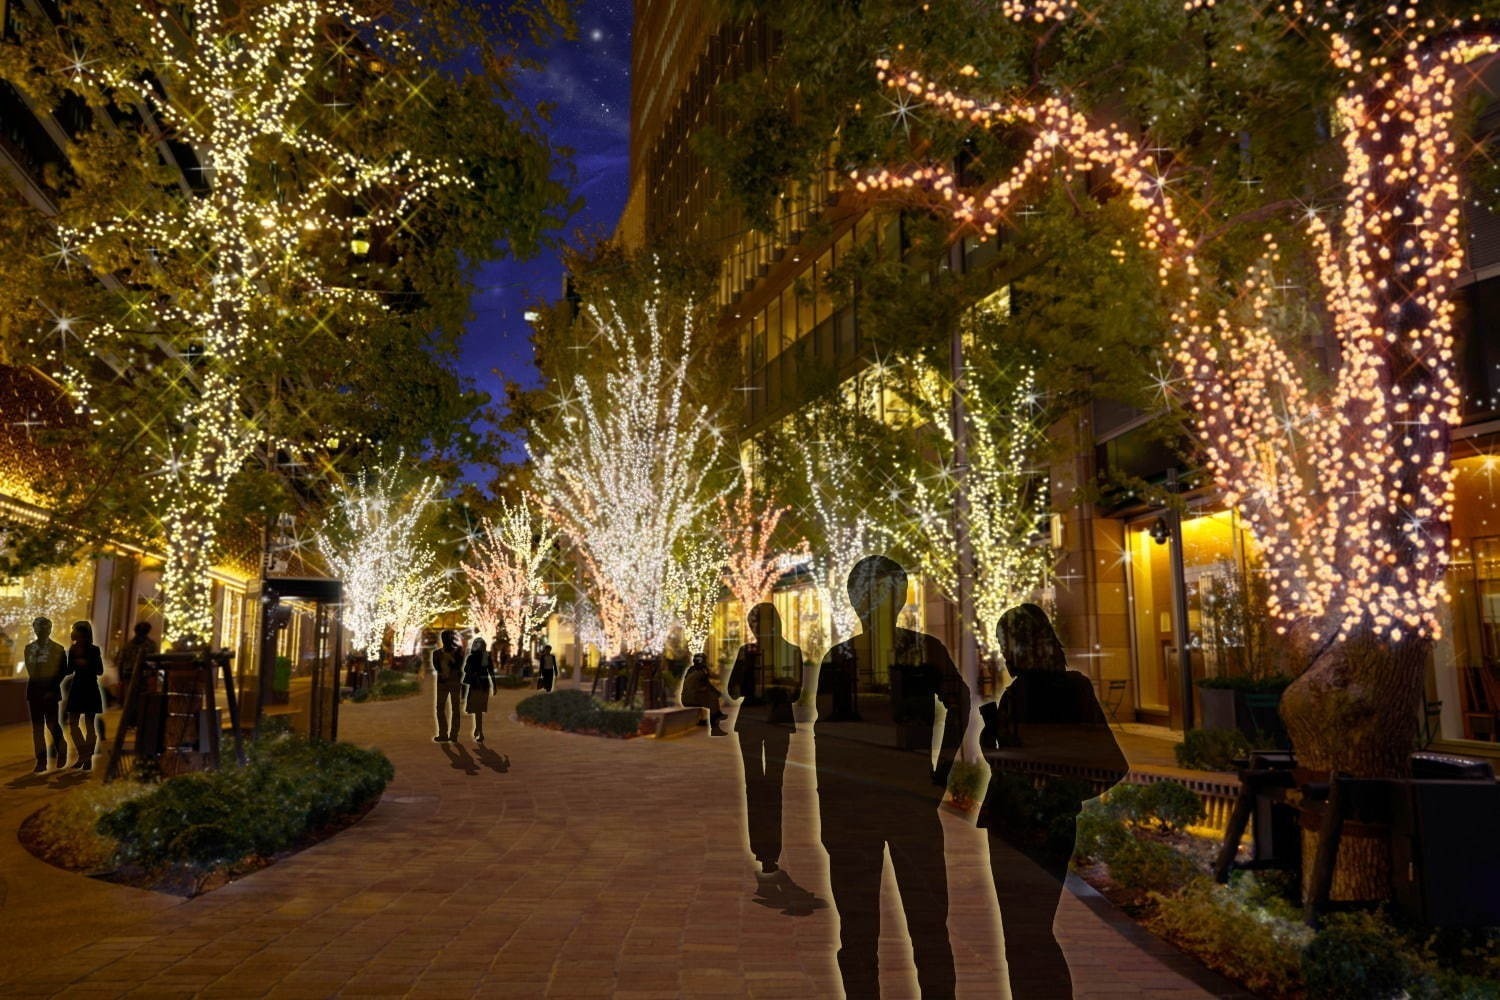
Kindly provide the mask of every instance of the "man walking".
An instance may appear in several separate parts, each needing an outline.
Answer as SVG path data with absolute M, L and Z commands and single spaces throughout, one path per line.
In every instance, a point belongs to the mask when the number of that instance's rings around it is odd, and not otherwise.
M 438 733 L 432 740 L 440 743 L 457 741 L 460 721 L 460 708 L 463 684 L 462 679 L 463 652 L 458 643 L 455 630 L 447 629 L 440 633 L 440 646 L 432 651 L 431 664 L 436 683 L 436 716 Z
M 879 998 L 880 888 L 884 855 L 889 847 L 923 997 L 952 997 L 955 990 L 955 966 L 947 931 L 948 892 L 939 803 L 969 718 L 969 691 L 944 647 L 935 637 L 896 626 L 907 596 L 907 577 L 902 567 L 884 556 L 870 556 L 857 563 L 848 581 L 849 597 L 862 625 L 861 633 L 831 649 L 820 665 L 818 711 L 814 734 L 822 840 L 829 857 L 831 887 L 840 918 L 838 964 L 848 998 Z M 855 702 L 857 672 L 873 672 L 877 664 L 891 664 L 891 696 Z M 936 700 L 944 702 L 947 712 L 936 769 L 930 757 Z
M 63 767 L 66 756 L 62 726 L 59 718 L 62 682 L 65 676 L 66 652 L 63 647 L 50 639 L 52 624 L 48 618 L 38 616 L 32 624 L 36 639 L 24 648 L 24 664 L 27 674 L 26 698 L 31 722 L 36 763 L 34 773 L 46 772 L 49 756 L 57 768 Z M 51 734 L 51 750 L 49 755 L 44 729 Z

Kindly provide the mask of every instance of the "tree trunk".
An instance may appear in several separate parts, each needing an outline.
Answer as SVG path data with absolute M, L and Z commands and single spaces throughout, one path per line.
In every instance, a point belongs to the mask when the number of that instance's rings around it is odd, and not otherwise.
M 1406 777 L 1418 733 L 1418 708 L 1430 640 L 1412 637 L 1393 643 L 1364 634 L 1327 647 L 1285 694 L 1280 709 L 1302 769 L 1363 778 Z M 1331 896 L 1335 900 L 1368 900 L 1385 898 L 1389 891 L 1388 833 L 1355 827 L 1347 831 L 1339 849 Z M 1304 891 L 1311 876 L 1318 837 L 1315 831 L 1303 830 Z

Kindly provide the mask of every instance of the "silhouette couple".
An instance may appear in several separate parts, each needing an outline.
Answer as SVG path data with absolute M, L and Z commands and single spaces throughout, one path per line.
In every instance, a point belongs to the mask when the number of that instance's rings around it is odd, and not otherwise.
M 755 641 L 737 656 L 727 693 L 744 698 L 736 727 L 744 762 L 747 815 L 752 852 L 759 863 L 758 894 L 776 899 L 802 893 L 779 867 L 782 826 L 781 788 L 794 720 L 791 706 L 817 693 L 813 735 L 822 843 L 828 855 L 832 896 L 841 921 L 838 962 L 846 997 L 879 998 L 879 904 L 884 855 L 890 853 L 923 997 L 952 997 L 957 980 L 947 929 L 948 893 L 940 803 L 970 720 L 970 692 L 940 639 L 897 624 L 907 593 L 907 573 L 884 556 L 870 556 L 855 565 L 847 589 L 862 630 L 829 650 L 813 679 L 803 675 L 800 651 L 782 637 L 774 605 L 760 604 L 747 616 Z M 1125 775 L 1126 764 L 1086 676 L 1067 670 L 1062 646 L 1044 613 L 1032 604 L 1008 611 L 999 628 L 1002 653 L 1014 679 L 998 703 L 983 705 L 981 743 L 993 774 L 978 821 L 989 833 L 991 868 L 1000 908 L 1014 998 L 1072 997 L 1070 972 L 1052 929 L 1081 803 Z M 881 662 L 890 669 L 884 691 L 859 692 L 860 675 L 876 679 Z M 946 709 L 935 754 L 938 702 Z M 785 913 L 810 912 L 811 907 L 786 906 Z M 1092 783 L 1069 775 L 1090 774 Z

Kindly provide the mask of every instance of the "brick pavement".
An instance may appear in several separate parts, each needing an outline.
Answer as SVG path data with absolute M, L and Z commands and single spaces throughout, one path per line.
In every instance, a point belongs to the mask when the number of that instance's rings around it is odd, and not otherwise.
M 0 996 L 282 997 L 350 996 L 623 998 L 839 996 L 834 908 L 795 918 L 758 905 L 739 793 L 741 767 L 735 741 L 694 736 L 670 741 L 611 741 L 522 727 L 505 719 L 519 694 L 503 691 L 489 727 L 491 754 L 434 745 L 428 698 L 343 707 L 343 737 L 383 749 L 396 764 L 396 778 L 375 810 L 350 831 L 192 902 L 104 883 L 51 868 L 28 855 L 11 835 L 0 839 Z M 1230 996 L 1226 985 L 1129 923 L 1081 884 L 1065 898 L 1058 926 L 1081 998 Z M 951 894 L 950 927 L 962 997 L 1005 997 L 1001 940 L 983 833 L 945 815 Z M 818 843 L 809 737 L 798 735 L 788 770 L 784 866 L 800 884 L 828 900 L 826 857 Z M 26 727 L 0 728 L 0 825 L 9 830 L 78 776 L 33 780 Z M 888 861 L 882 908 L 881 972 L 887 998 L 918 995 Z

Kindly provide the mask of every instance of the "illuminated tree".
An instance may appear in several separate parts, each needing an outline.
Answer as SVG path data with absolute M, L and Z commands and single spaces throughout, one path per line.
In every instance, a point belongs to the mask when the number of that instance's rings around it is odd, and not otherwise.
M 1007 610 L 1031 599 L 1048 581 L 1055 557 L 1045 541 L 1050 515 L 1046 478 L 1034 465 L 1046 436 L 1034 373 L 1026 369 L 1015 380 L 1007 399 L 973 391 L 964 396 L 968 423 L 967 468 L 961 471 L 967 502 L 963 507 L 974 560 L 973 597 L 975 619 L 970 625 L 981 649 L 990 649 L 998 620 Z M 917 463 L 910 478 L 913 530 L 906 532 L 905 547 L 917 557 L 923 572 L 953 600 L 957 599 L 957 552 L 954 498 L 959 471 L 946 463 L 933 471 Z M 931 370 L 915 380 L 921 404 L 943 442 L 942 456 L 951 457 L 954 433 L 949 416 L 951 388 Z
M 1300 213 L 1318 286 L 1312 300 L 1335 352 L 1327 375 L 1308 374 L 1304 304 L 1285 277 L 1294 270 L 1282 238 L 1266 234 L 1261 255 L 1228 296 L 1209 252 L 1220 228 L 1194 234 L 1200 212 L 1182 210 L 1154 143 L 1120 126 L 1097 123 L 1061 96 L 988 98 L 952 93 L 913 72 L 880 66 L 887 84 L 960 121 L 1024 135 L 1030 143 L 1017 164 L 985 189 L 971 193 L 943 166 L 858 176 L 861 190 L 921 191 L 965 230 L 997 233 L 1026 192 L 1045 174 L 1074 180 L 1088 170 L 1102 171 L 1142 219 L 1142 241 L 1159 259 L 1158 281 L 1171 302 L 1171 346 L 1179 370 L 1169 385 L 1191 412 L 1203 457 L 1265 552 L 1272 609 L 1308 667 L 1283 700 L 1283 711 L 1303 766 L 1366 776 L 1400 776 L 1409 768 L 1425 661 L 1439 630 L 1453 493 L 1448 438 L 1461 413 L 1454 361 L 1453 284 L 1462 266 L 1457 106 L 1469 63 L 1500 48 L 1488 24 L 1427 20 L 1416 3 L 1382 8 L 1372 31 L 1357 11 L 1311 13 L 1297 27 L 1326 38 L 1331 63 L 1348 78 L 1335 109 L 1344 168 L 1342 190 L 1328 212 L 1306 205 Z M 1384 844 L 1366 840 L 1341 852 L 1336 895 L 1362 899 L 1385 894 Z
M 679 541 L 677 553 L 669 565 L 666 580 L 668 600 L 689 652 L 693 654 L 705 653 L 714 615 L 724 584 L 726 558 L 730 555 L 725 539 L 714 532 L 697 532 Z
M 350 653 L 358 655 L 378 654 L 387 630 L 396 627 L 407 606 L 423 602 L 397 592 L 415 588 L 421 594 L 429 588 L 424 578 L 432 574 L 439 560 L 435 548 L 422 540 L 422 526 L 431 513 L 442 484 L 437 477 L 424 477 L 412 485 L 402 457 L 389 465 L 360 471 L 334 498 L 324 524 L 314 539 L 333 576 L 341 580 L 343 589 L 341 620 L 350 634 Z
M 646 655 L 660 653 L 677 618 L 668 576 L 677 549 L 721 494 L 723 440 L 713 408 L 689 401 L 688 376 L 695 349 L 692 310 L 671 321 L 673 310 L 658 297 L 648 300 L 640 309 L 643 331 L 626 322 L 617 303 L 604 312 L 590 304 L 586 313 L 597 335 L 595 352 L 603 371 L 575 376 L 567 392 L 556 399 L 557 421 L 536 431 L 531 449 L 535 465 L 535 492 L 589 572 L 596 602 L 611 637 Z
M 545 577 L 559 533 L 545 520 L 533 518 L 530 506 L 524 502 L 512 505 L 501 498 L 499 514 L 493 519 L 485 518 L 473 540 L 462 568 L 469 582 L 469 605 L 471 622 L 489 642 L 503 631 L 518 653 L 528 637 L 545 624 L 557 601 Z
M 728 545 L 723 581 L 740 605 L 742 616 L 759 603 L 769 598 L 775 583 L 785 571 L 789 559 L 795 561 L 811 558 L 806 541 L 802 540 L 788 552 L 780 552 L 774 548 L 776 529 L 789 508 L 779 506 L 771 499 L 758 497 L 747 479 L 732 503 L 725 496 L 719 499 L 719 532 Z
M 298 502 L 283 480 L 314 477 L 374 439 L 443 454 L 475 445 L 467 426 L 478 401 L 453 370 L 449 352 L 469 312 L 471 270 L 502 245 L 520 254 L 535 250 L 546 220 L 566 194 L 549 177 L 552 155 L 522 106 L 494 102 L 514 64 L 503 51 L 518 37 L 545 33 L 553 18 L 537 9 L 507 25 L 467 4 L 292 0 L 119 4 L 104 0 L 64 0 L 58 5 L 11 5 L 13 34 L 0 49 L 0 75 L 39 108 L 66 108 L 69 134 L 56 175 L 40 179 L 56 202 L 35 213 L 43 225 L 6 228 L 27 242 L 14 248 L 42 267 L 3 266 L 6 310 L 32 339 L 17 350 L 66 385 L 85 418 L 77 435 L 103 482 L 48 484 L 59 520 L 77 537 L 120 538 L 165 549 L 164 593 L 169 636 L 205 632 L 210 620 L 207 571 L 222 523 L 267 518 Z

